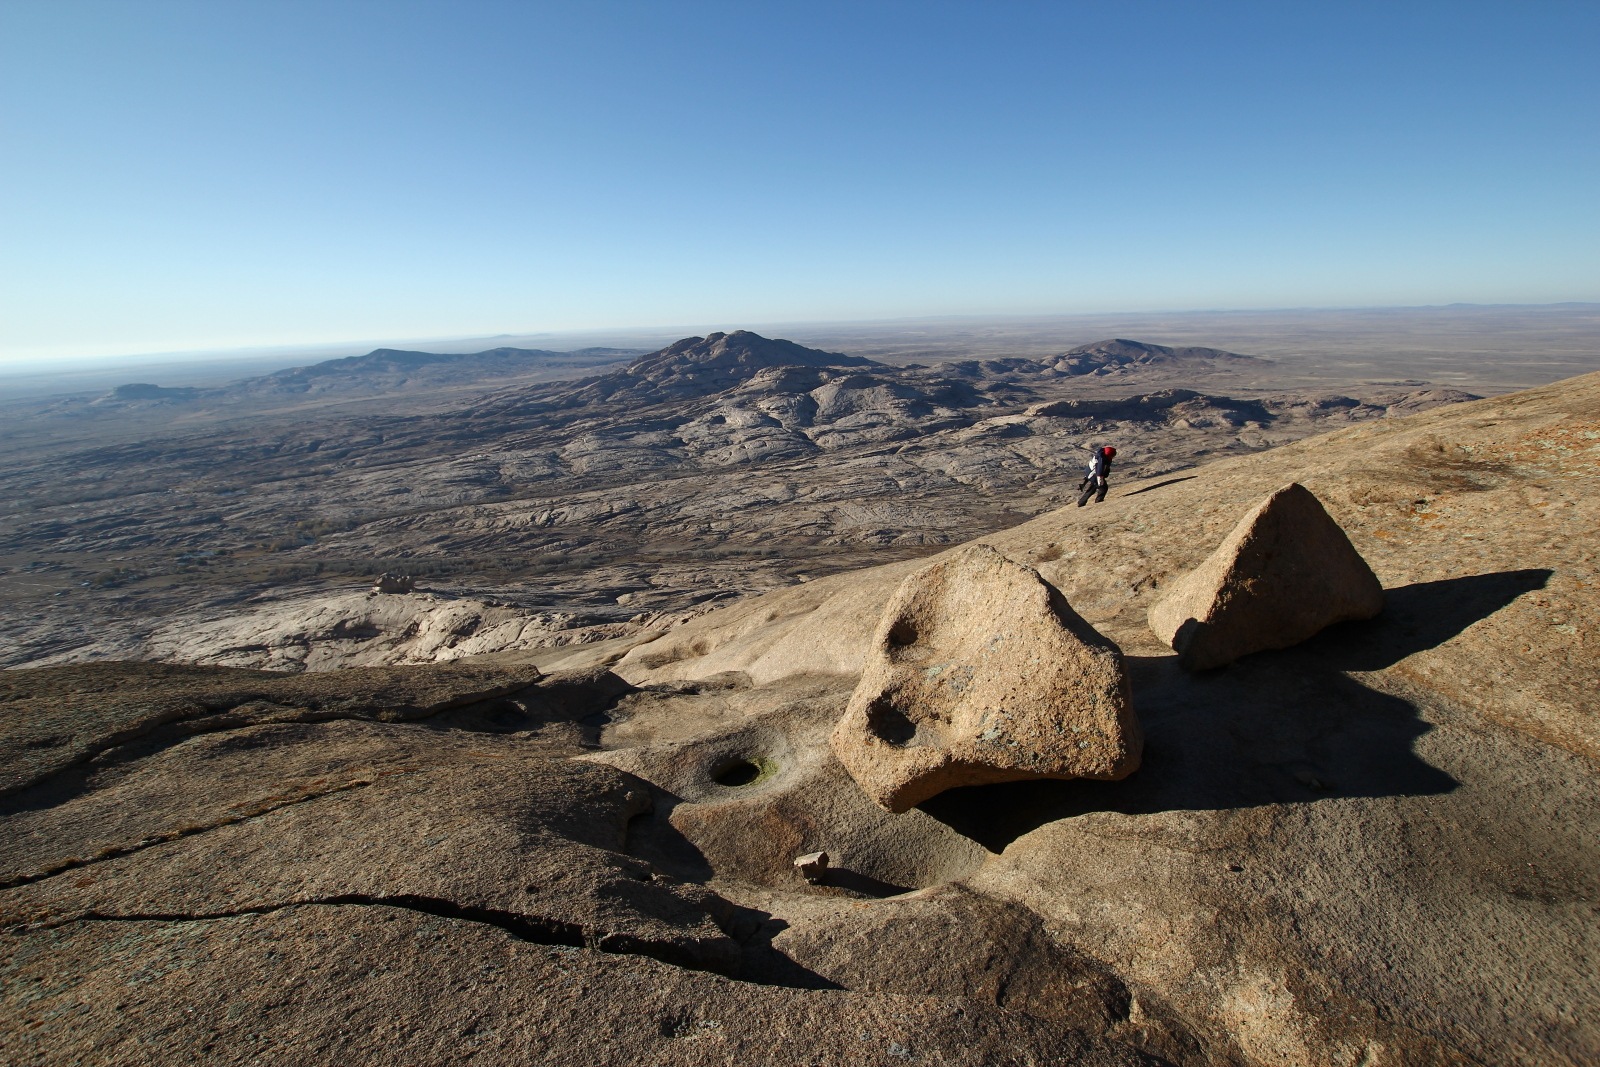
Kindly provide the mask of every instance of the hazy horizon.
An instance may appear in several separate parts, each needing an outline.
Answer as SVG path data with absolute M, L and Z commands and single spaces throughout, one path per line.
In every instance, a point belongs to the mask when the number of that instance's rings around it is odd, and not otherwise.
M 1336 308 L 1241 308 L 1018 315 L 950 315 L 799 322 L 730 322 L 491 334 L 443 338 L 395 338 L 29 362 L 0 362 L 0 401 L 86 393 L 134 383 L 211 386 L 387 348 L 442 353 L 473 353 L 501 347 L 571 351 L 595 346 L 652 351 L 688 336 L 744 329 L 813 346 L 882 358 L 945 359 L 1003 355 L 1032 357 L 1119 335 L 1153 343 L 1210 345 L 1273 358 L 1355 350 L 1387 343 L 1412 354 L 1457 352 L 1472 344 L 1491 357 L 1536 361 L 1543 355 L 1574 374 L 1600 367 L 1600 302 L 1563 302 L 1548 304 L 1470 304 Z
M 1329 314 L 1371 312 L 1439 311 L 1453 309 L 1526 309 L 1600 307 L 1600 301 L 1561 301 L 1530 303 L 1461 301 L 1441 304 L 1399 305 L 1127 309 L 999 314 L 959 313 L 831 319 L 801 319 L 751 323 L 693 323 L 602 326 L 425 337 L 382 337 L 156 351 L 144 351 L 34 359 L 0 356 L 0 376 L 44 374 L 56 369 L 64 373 L 147 365 L 243 362 L 303 356 L 319 361 L 386 348 L 443 353 L 470 353 L 500 347 L 543 348 L 556 343 L 579 347 L 637 347 L 623 342 L 659 337 L 675 340 L 711 331 L 744 329 L 756 332 L 781 328 L 860 327 L 970 322 L 985 323 L 1189 316 Z

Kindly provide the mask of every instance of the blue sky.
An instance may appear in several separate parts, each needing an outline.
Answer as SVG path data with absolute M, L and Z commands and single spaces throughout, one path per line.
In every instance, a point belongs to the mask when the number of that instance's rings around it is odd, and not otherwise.
M 0 0 L 0 360 L 392 338 L 417 338 L 643 325 L 1122 310 L 1600 300 L 1600 4 L 1118 3 L 487 3 Z

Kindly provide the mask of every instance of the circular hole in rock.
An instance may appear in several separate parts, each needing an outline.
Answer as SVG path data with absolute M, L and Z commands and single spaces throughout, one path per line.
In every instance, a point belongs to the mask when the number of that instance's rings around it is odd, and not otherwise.
M 909 619 L 902 618 L 896 621 L 891 627 L 887 637 L 889 646 L 895 648 L 906 647 L 916 643 L 920 636 L 914 623 Z
M 870 703 L 866 711 L 866 722 L 868 731 L 883 741 L 896 746 L 906 746 L 916 737 L 918 726 L 885 696 L 881 696 Z
M 728 758 L 719 762 L 712 768 L 711 777 L 719 784 L 726 787 L 735 788 L 747 787 L 771 776 L 777 769 L 768 759 L 760 757 L 741 756 Z

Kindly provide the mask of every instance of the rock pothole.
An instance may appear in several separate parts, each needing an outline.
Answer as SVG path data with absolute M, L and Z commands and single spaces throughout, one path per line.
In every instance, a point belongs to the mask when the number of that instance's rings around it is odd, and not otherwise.
M 655 793 L 655 811 L 629 823 L 627 850 L 677 879 L 713 885 L 719 893 L 741 900 L 739 886 L 760 889 L 751 900 L 772 893 L 882 898 L 963 879 L 984 862 L 988 850 L 968 836 L 920 810 L 892 816 L 874 803 L 854 783 L 829 748 L 826 740 L 848 697 L 848 679 L 829 679 L 762 692 L 733 688 L 697 693 L 634 693 L 621 720 L 601 733 L 602 750 L 582 757 L 614 766 L 647 781 Z M 826 851 L 832 860 L 825 880 L 811 885 L 793 866 L 795 856 Z M 744 709 L 756 698 L 765 705 L 757 714 Z
M 742 789 L 759 785 L 775 776 L 779 769 L 776 762 L 764 756 L 756 755 L 740 755 L 721 758 L 712 765 L 710 775 L 713 781 L 726 789 Z

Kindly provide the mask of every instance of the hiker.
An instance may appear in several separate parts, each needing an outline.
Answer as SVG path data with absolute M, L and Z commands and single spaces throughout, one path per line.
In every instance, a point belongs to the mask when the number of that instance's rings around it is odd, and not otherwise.
M 1108 489 L 1108 479 L 1116 449 L 1108 445 L 1093 448 L 1086 476 L 1079 484 L 1080 495 L 1076 506 L 1083 507 L 1093 495 L 1097 504 L 1105 499 Z

